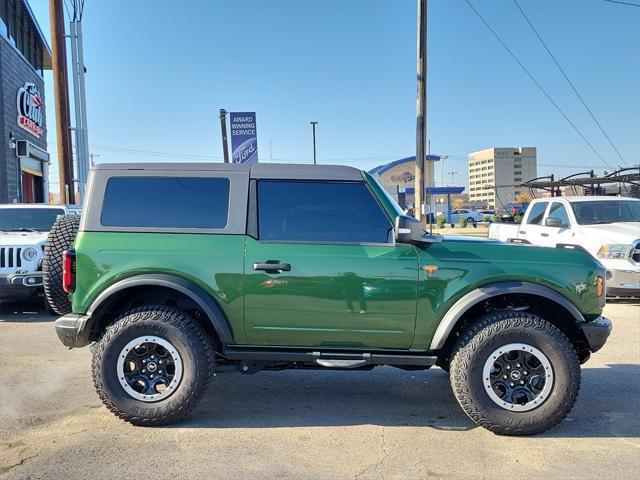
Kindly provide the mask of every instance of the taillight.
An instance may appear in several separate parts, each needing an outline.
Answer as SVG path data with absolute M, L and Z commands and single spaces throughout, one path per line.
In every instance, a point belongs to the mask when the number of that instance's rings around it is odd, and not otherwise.
M 62 266 L 62 278 L 63 288 L 65 292 L 69 293 L 73 293 L 75 290 L 75 262 L 76 256 L 74 250 L 64 250 L 62 258 L 63 259 Z

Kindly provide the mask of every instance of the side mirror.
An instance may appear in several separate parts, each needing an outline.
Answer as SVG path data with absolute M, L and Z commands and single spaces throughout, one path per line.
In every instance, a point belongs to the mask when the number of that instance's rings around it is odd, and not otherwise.
M 568 225 L 563 222 L 560 218 L 554 217 L 548 217 L 545 222 L 545 226 L 559 228 L 567 227 Z
M 441 235 L 437 234 L 430 235 L 423 231 L 421 222 L 413 217 L 401 215 L 396 218 L 394 233 L 396 242 L 399 243 L 419 245 L 423 245 L 440 242 L 444 239 Z
M 423 232 L 422 226 L 420 221 L 413 217 L 405 216 L 404 215 L 396 217 L 395 230 L 395 241 L 398 243 L 403 243 L 412 244 L 421 243 Z

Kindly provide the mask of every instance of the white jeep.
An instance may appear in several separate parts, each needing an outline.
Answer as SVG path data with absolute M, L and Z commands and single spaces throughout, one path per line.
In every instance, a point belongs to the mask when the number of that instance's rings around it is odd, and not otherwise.
M 43 284 L 43 276 L 41 266 L 44 250 L 49 230 L 58 216 L 69 214 L 80 214 L 79 207 L 75 206 L 36 204 L 2 204 L 0 208 L 0 300 L 16 300 L 25 299 L 36 296 L 41 292 Z

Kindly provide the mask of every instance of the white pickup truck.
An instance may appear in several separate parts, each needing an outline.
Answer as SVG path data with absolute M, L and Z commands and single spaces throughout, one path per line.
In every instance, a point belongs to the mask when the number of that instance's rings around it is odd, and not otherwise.
M 494 223 L 489 226 L 489 238 L 507 242 L 529 243 L 540 246 L 555 247 L 559 245 L 573 245 L 582 247 L 603 264 L 611 274 L 607 282 L 607 294 L 611 296 L 640 296 L 640 200 L 622 197 L 598 196 L 578 196 L 536 199 L 529 206 L 520 224 Z
M 73 206 L 38 204 L 2 204 L 0 208 L 0 300 L 16 300 L 29 298 L 35 296 L 42 290 L 43 280 L 41 265 L 45 245 L 49 231 L 58 216 L 74 213 L 79 214 L 79 207 Z

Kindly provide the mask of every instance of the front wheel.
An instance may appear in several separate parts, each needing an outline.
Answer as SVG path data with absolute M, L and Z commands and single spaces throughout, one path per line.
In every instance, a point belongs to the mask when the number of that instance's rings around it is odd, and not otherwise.
M 506 435 L 530 435 L 543 432 L 558 424 L 572 408 L 576 400 L 580 386 L 581 376 L 579 360 L 574 348 L 566 336 L 552 324 L 535 315 L 522 312 L 502 312 L 485 316 L 463 334 L 452 352 L 451 369 L 451 383 L 456 398 L 469 417 L 477 424 L 497 434 Z
M 176 422 L 185 417 L 197 404 L 203 395 L 213 374 L 213 349 L 205 331 L 190 315 L 177 309 L 160 306 L 145 306 L 127 312 L 109 326 L 96 345 L 93 355 L 92 367 L 94 384 L 98 394 L 105 405 L 117 416 L 135 425 L 163 425 Z

